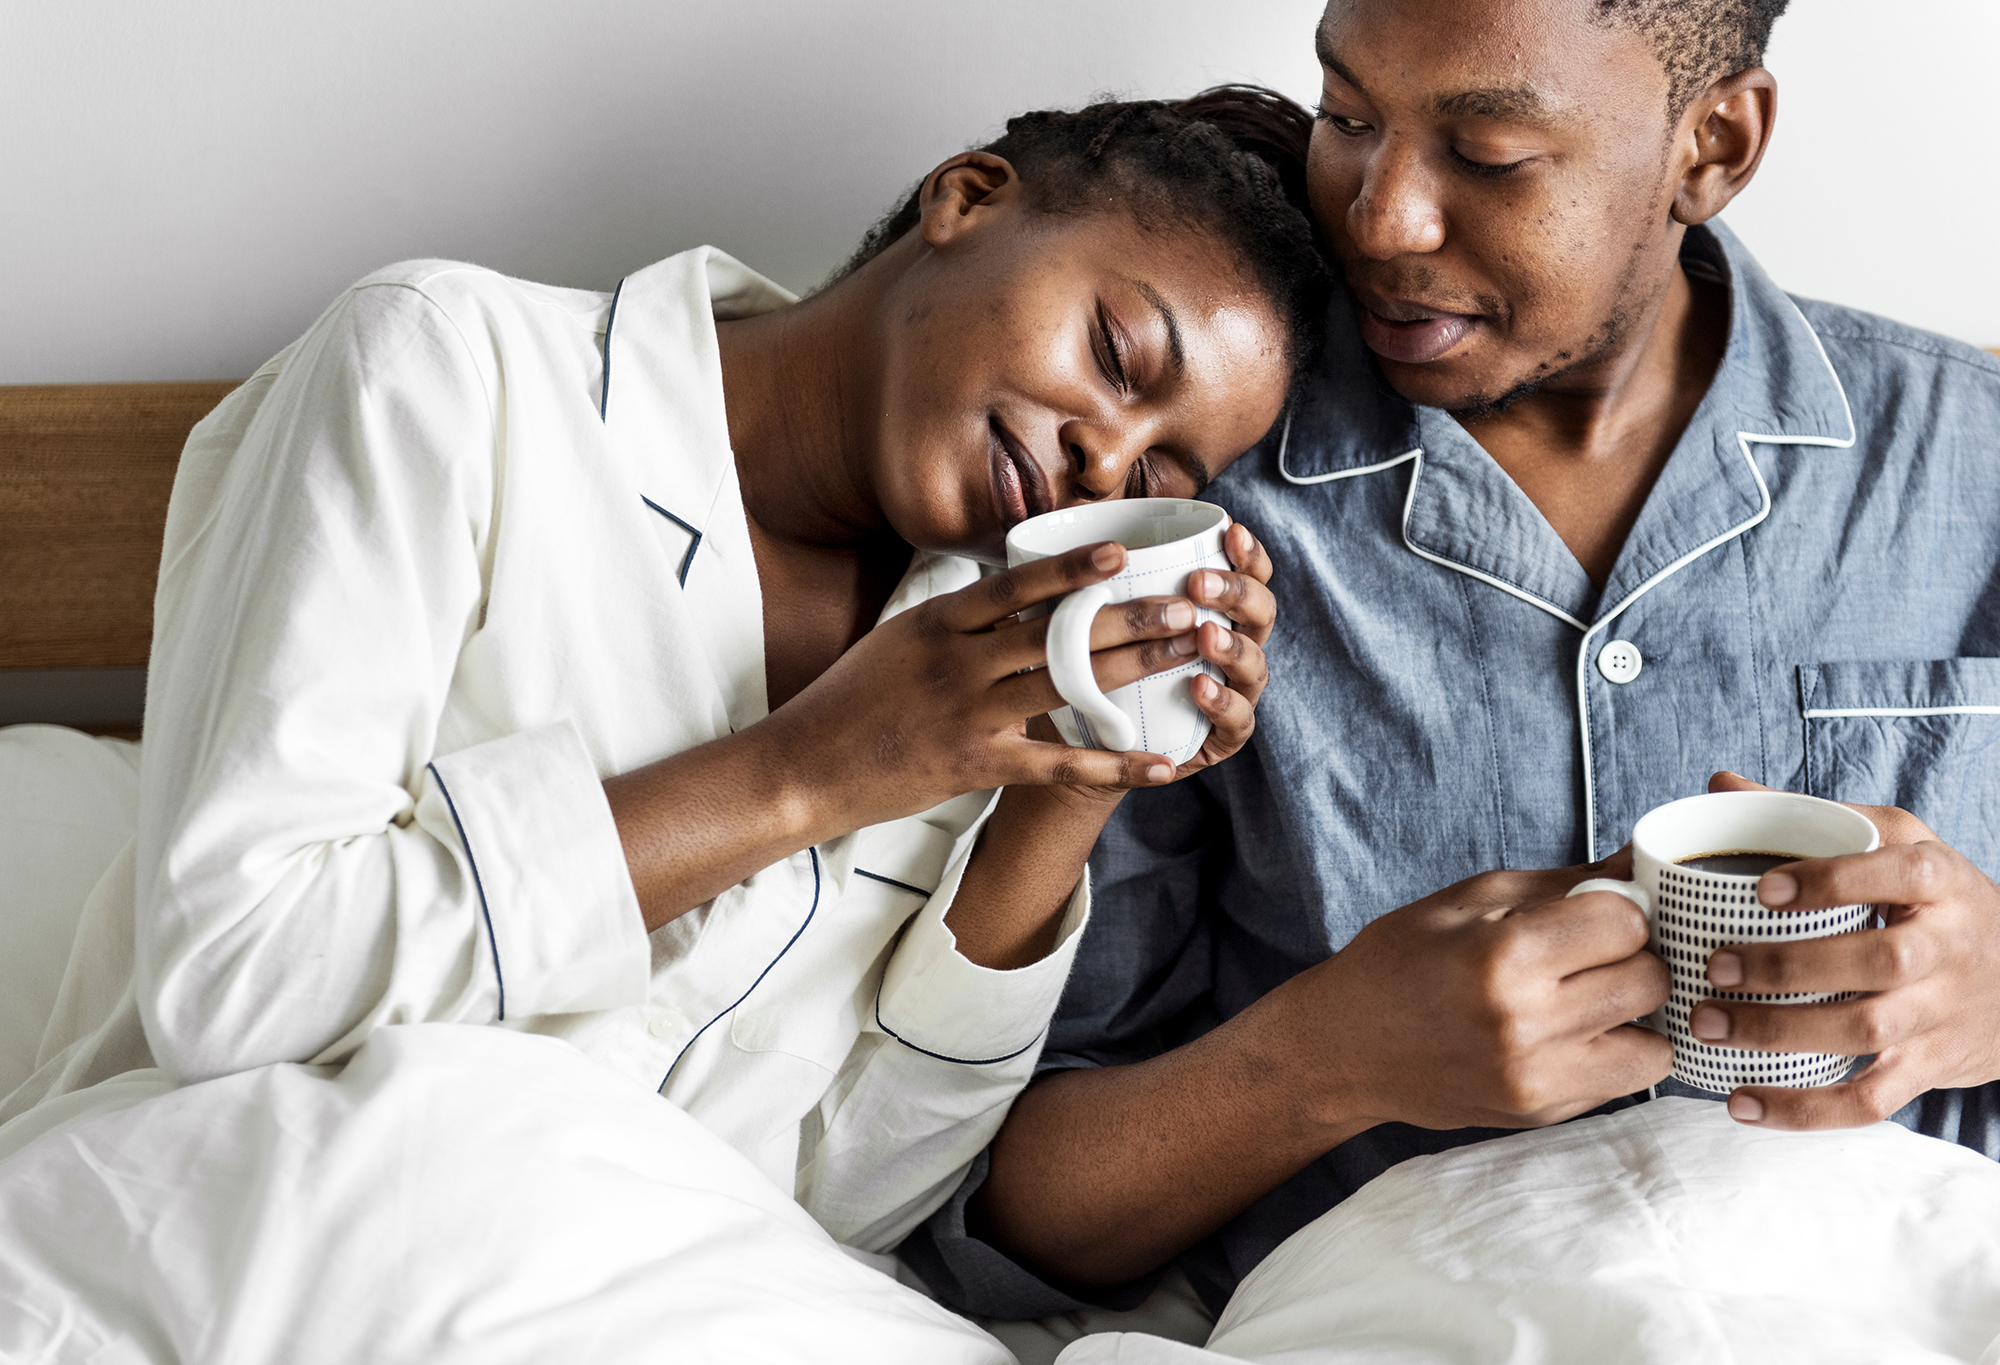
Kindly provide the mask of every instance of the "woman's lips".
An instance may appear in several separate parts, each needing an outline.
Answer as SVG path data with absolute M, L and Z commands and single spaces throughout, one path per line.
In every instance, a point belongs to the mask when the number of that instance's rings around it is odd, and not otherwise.
M 1470 332 L 1478 319 L 1474 316 L 1444 312 L 1377 295 L 1370 291 L 1356 289 L 1357 315 L 1364 343 L 1385 359 L 1411 364 L 1423 364 L 1438 359 L 1450 351 Z
M 1013 436 L 996 417 L 989 417 L 989 463 L 996 509 L 1005 530 L 1030 517 L 1051 510 L 1053 505 L 1040 470 Z

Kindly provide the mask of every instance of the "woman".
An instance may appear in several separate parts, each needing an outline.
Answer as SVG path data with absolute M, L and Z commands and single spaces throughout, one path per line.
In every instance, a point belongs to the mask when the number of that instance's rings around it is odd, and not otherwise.
M 360 283 L 196 430 L 178 473 L 160 578 L 138 839 L 129 856 L 137 1013 L 157 1063 L 189 1081 L 277 1062 L 341 1062 L 380 1024 L 489 1021 L 556 1035 L 686 1108 L 795 1194 L 843 1242 L 892 1247 L 983 1146 L 1031 1068 L 1088 908 L 1083 861 L 1120 790 L 1176 778 L 1160 757 L 1069 750 L 1036 718 L 1057 704 L 1025 606 L 1117 572 L 1123 551 L 1105 545 L 980 579 L 1012 523 L 1053 507 L 1134 494 L 1190 496 L 1271 426 L 1313 341 L 1326 282 L 1297 193 L 1308 116 L 1276 96 L 1226 89 L 1180 104 L 1115 104 L 1015 119 L 1003 139 L 939 165 L 828 288 L 800 303 L 712 248 L 689 251 L 627 278 L 609 299 L 431 261 L 395 267 Z M 1272 612 L 1264 553 L 1240 528 L 1228 542 L 1238 573 L 1203 575 L 1190 594 L 1240 627 L 1192 632 L 1188 601 L 1157 598 L 1097 624 L 1098 675 L 1107 688 L 1203 654 L 1231 680 L 1195 693 L 1216 728 L 1182 775 L 1235 751 L 1249 736 Z M 29 1084 L 52 1094 L 87 1078 L 74 1059 Z

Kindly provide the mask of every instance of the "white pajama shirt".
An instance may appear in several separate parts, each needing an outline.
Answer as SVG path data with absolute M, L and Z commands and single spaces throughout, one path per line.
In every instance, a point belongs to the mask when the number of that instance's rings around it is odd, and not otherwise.
M 994 793 L 979 793 L 797 853 L 647 936 L 601 781 L 754 724 L 767 713 L 760 591 L 726 426 L 714 321 L 769 311 L 790 297 L 723 254 L 703 247 L 629 276 L 613 296 L 536 286 L 451 262 L 408 263 L 364 280 L 194 431 L 170 508 L 156 612 L 138 838 L 86 917 L 134 925 L 133 984 L 123 996 L 159 1066 L 195 1080 L 274 1062 L 340 1062 L 379 1025 L 444 1019 L 552 1033 L 691 1112 L 797 1197 L 838 1239 L 873 1251 L 891 1247 L 957 1184 L 1032 1071 L 1089 905 L 1079 885 L 1051 955 L 1018 971 L 985 970 L 960 955 L 943 919 Z M 99 1021 L 72 999 L 45 1042 L 35 1098 L 91 1079 L 72 1051 Z M 884 615 L 975 580 L 970 561 L 918 554 Z M 66 995 L 110 999 L 87 975 L 114 969 L 72 961 Z

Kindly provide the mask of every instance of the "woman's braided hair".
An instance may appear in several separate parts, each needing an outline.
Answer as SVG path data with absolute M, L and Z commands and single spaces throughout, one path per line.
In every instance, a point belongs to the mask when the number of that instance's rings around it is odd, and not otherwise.
M 1021 177 L 1033 208 L 1046 213 L 1077 214 L 1114 206 L 1127 211 L 1144 231 L 1181 227 L 1209 232 L 1232 250 L 1286 325 L 1294 379 L 1318 353 L 1333 282 L 1311 220 L 1306 193 L 1306 156 L 1313 118 L 1300 106 L 1273 91 L 1252 85 L 1223 85 L 1179 101 L 1104 101 L 1076 111 L 1033 111 L 1008 120 L 1004 135 L 980 149 L 1009 160 Z M 839 275 L 852 272 L 919 225 L 921 185 L 871 230 Z

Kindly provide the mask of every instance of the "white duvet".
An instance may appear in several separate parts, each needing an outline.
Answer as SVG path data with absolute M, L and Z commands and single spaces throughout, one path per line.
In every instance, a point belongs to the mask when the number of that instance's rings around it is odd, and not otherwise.
M 1873 1365 L 2000 1364 L 2000 1166 L 1973 1152 L 1886 1124 L 1840 1132 L 1786 1135 L 1733 1124 L 1719 1104 L 1672 1098 L 1598 1118 L 1404 1162 L 1286 1241 L 1240 1285 L 1204 1350 L 1131 1333 L 1090 1338 L 1065 1350 L 1060 1365 L 1188 1365 L 1235 1360 L 1292 1365 Z
M 76 1115 L 0 1160 L 0 1360 L 45 1362 L 378 1363 L 638 1362 L 894 1362 L 1001 1365 L 1012 1359 L 989 1335 L 846 1254 L 789 1198 L 696 1121 L 555 1040 L 471 1026 L 423 1025 L 380 1029 L 345 1069 L 279 1065 L 173 1091 L 145 1072 L 107 1083 L 63 1106 Z M 32 1130 L 0 1129 L 0 1152 Z M 46 1127 L 52 1115 L 36 1111 L 16 1121 Z

